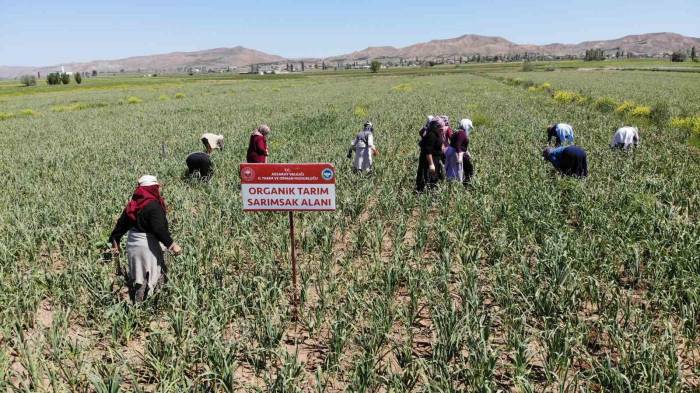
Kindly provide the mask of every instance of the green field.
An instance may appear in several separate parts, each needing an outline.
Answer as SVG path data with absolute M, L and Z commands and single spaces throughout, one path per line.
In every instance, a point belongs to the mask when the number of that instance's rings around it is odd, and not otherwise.
M 641 148 L 631 153 L 612 152 L 607 143 L 621 120 L 615 113 L 603 113 L 586 106 L 561 104 L 551 98 L 483 76 L 477 68 L 450 68 L 374 74 L 356 72 L 293 77 L 89 79 L 81 86 L 0 87 L 1 132 L 0 260 L 0 391 L 143 391 L 482 391 L 611 391 L 630 392 L 691 391 L 700 389 L 700 159 L 686 131 L 650 125 L 643 129 Z M 290 307 L 291 285 L 286 214 L 242 213 L 237 168 L 245 156 L 249 132 L 262 121 L 271 125 L 271 162 L 334 162 L 338 171 L 337 212 L 297 214 L 301 303 L 299 322 L 293 322 Z M 113 263 L 102 261 L 102 247 L 140 175 L 152 173 L 162 180 L 173 236 L 185 253 L 169 260 L 168 284 L 157 296 L 137 308 L 131 305 Z M 470 144 L 476 171 L 473 187 L 447 186 L 430 195 L 414 195 L 418 132 L 427 114 L 448 114 L 453 121 L 466 116 L 476 121 Z M 697 107 L 699 90 L 680 88 L 691 77 L 679 73 L 629 71 L 589 92 L 641 101 L 643 97 L 668 99 L 674 111 Z M 548 123 L 566 121 L 575 126 L 577 142 L 589 152 L 590 176 L 584 180 L 558 178 L 540 157 Z M 226 134 L 226 149 L 212 156 L 217 169 L 211 184 L 196 184 L 183 179 L 185 155 L 201 148 L 199 136 L 206 131 Z M 354 177 L 345 155 L 351 139 L 367 118 L 374 122 L 379 155 L 373 178 Z M 608 73 L 558 72 L 524 74 L 533 80 L 542 75 L 558 89 L 589 85 L 587 74 L 607 78 Z M 673 94 L 657 94 L 665 82 L 674 87 Z
M 632 100 L 641 104 L 652 105 L 660 101 L 668 102 L 671 106 L 675 116 L 687 116 L 700 115 L 700 101 L 695 98 L 700 90 L 700 73 L 664 72 L 642 71 L 637 72 L 623 71 L 563 71 L 559 72 L 513 72 L 496 75 L 530 80 L 536 83 L 550 83 L 555 89 L 573 90 L 589 96 L 598 97 L 608 96 L 621 102 L 625 100 Z

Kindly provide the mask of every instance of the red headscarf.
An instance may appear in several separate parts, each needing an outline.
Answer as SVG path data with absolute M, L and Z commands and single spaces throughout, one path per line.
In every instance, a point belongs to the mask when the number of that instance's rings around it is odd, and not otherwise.
M 132 196 L 132 198 L 128 203 L 125 209 L 128 218 L 133 222 L 135 222 L 137 217 L 138 212 L 142 210 L 148 204 L 153 201 L 158 201 L 165 211 L 166 208 L 165 201 L 160 195 L 159 188 L 161 187 L 157 184 L 153 185 L 147 186 L 137 186 Z

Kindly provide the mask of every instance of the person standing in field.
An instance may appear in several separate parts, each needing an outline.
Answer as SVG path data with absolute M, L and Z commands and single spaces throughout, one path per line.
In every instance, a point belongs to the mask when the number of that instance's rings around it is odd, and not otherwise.
M 442 131 L 444 124 L 440 118 L 435 118 L 430 121 L 426 132 L 419 143 L 420 151 L 416 180 L 416 191 L 420 193 L 426 189 L 433 190 L 441 179 L 441 175 L 442 169 L 439 167 L 444 160 L 443 148 Z
M 210 133 L 206 133 L 201 136 L 201 141 L 205 147 L 207 153 L 211 155 L 214 149 L 219 149 L 223 150 L 224 146 L 224 136 Z
M 573 145 L 571 146 L 553 148 L 549 147 L 545 148 L 543 152 L 543 159 L 552 163 L 555 169 L 560 173 L 567 176 L 586 177 L 588 174 L 587 155 L 584 149 L 578 146 Z
M 640 144 L 640 139 L 638 129 L 635 127 L 626 126 L 619 128 L 614 134 L 610 146 L 612 148 L 617 148 L 621 149 L 626 150 L 632 147 L 636 147 Z
M 250 137 L 247 153 L 247 163 L 266 163 L 269 155 L 269 150 L 267 144 L 267 138 L 271 131 L 268 125 L 262 124 L 253 131 Z
M 468 152 L 470 132 L 474 127 L 470 119 L 462 119 L 459 124 L 458 130 L 451 137 L 449 146 L 446 151 L 446 176 L 448 181 L 458 181 L 467 186 L 473 175 L 474 171 L 470 153 Z
M 554 137 L 555 141 L 555 147 L 574 143 L 574 131 L 572 126 L 568 124 L 562 123 L 551 124 L 547 129 L 547 144 L 549 144 Z
M 145 175 L 138 179 L 138 185 L 118 220 L 109 238 L 113 253 L 117 255 L 121 252 L 120 242 L 123 235 L 127 232 L 128 283 L 131 297 L 134 302 L 141 302 L 159 290 L 165 281 L 166 267 L 164 257 L 164 248 L 178 256 L 182 251 L 181 247 L 173 241 L 168 225 L 166 214 L 166 205 L 160 194 L 160 186 L 155 176 Z
M 363 125 L 363 130 L 358 133 L 353 140 L 347 156 L 351 158 L 354 151 L 355 155 L 353 163 L 353 170 L 358 173 L 369 173 L 372 171 L 373 161 L 373 156 L 377 155 L 378 151 L 374 143 L 373 130 L 373 124 L 368 121 Z

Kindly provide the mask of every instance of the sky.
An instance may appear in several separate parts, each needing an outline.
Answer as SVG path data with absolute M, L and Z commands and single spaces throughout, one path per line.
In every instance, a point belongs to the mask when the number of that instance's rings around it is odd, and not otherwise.
M 372 46 L 389 45 L 399 47 L 436 39 L 452 38 L 465 34 L 500 36 L 520 44 L 575 43 L 590 40 L 618 38 L 625 35 L 653 32 L 674 32 L 700 38 L 700 0 L 584 0 L 544 0 L 540 1 L 506 0 L 485 1 L 403 0 L 322 0 L 265 0 L 231 1 L 211 0 L 189 1 L 112 1 L 92 0 L 88 1 L 0 0 L 0 65 L 38 66 L 181 51 L 190 51 L 239 45 L 286 57 L 323 57 L 342 54 Z

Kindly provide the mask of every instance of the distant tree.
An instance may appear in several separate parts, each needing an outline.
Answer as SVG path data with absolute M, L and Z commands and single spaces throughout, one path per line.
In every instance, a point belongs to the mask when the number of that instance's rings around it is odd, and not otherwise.
M 680 51 L 676 51 L 672 53 L 671 57 L 671 61 L 674 62 L 684 62 L 686 59 L 686 55 L 684 52 Z
M 98 74 L 97 70 L 94 70 L 93 68 L 91 75 L 94 77 L 96 77 Z
M 380 70 L 381 66 L 381 62 L 380 62 L 377 60 L 373 60 L 371 63 L 370 68 L 372 73 L 376 73 Z
M 78 72 L 74 74 L 74 77 L 76 84 L 81 84 L 82 82 L 82 77 L 80 72 Z
M 70 75 L 66 73 L 61 73 L 60 76 L 60 82 L 64 84 L 65 85 L 70 83 Z
M 25 86 L 35 86 L 37 82 L 37 80 L 35 76 L 33 75 L 22 75 L 20 79 L 21 83 Z
M 301 71 L 304 72 L 305 70 L 305 65 L 304 61 L 301 61 Z
M 696 48 L 693 46 L 691 50 L 691 52 L 690 57 L 692 61 L 697 61 L 696 52 Z
M 586 49 L 584 60 L 587 61 L 596 61 L 603 60 L 605 59 L 605 55 L 603 49 L 588 49 L 587 51 Z
M 61 83 L 61 78 L 59 73 L 55 72 L 51 73 L 50 72 L 47 76 L 47 84 L 50 85 L 57 85 Z

